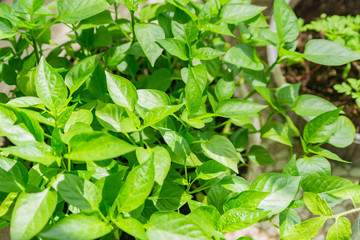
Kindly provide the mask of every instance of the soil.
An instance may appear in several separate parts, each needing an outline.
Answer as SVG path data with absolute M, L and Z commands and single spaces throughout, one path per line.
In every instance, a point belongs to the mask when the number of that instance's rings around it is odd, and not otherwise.
M 345 67 L 343 66 L 329 67 L 315 64 L 305 60 L 303 63 L 288 66 L 284 64 L 281 67 L 287 82 L 292 83 L 301 83 L 300 94 L 311 94 L 319 96 L 328 100 L 338 107 L 344 106 L 345 115 L 351 119 L 355 126 L 358 133 L 360 132 L 360 111 L 354 100 L 349 96 L 337 93 L 333 88 L 334 84 L 339 84 L 347 80 L 342 77 Z M 325 13 L 329 16 L 336 14 L 339 15 L 355 15 L 360 14 L 360 0 L 303 0 L 294 10 L 297 16 L 303 18 L 307 24 L 318 17 L 323 13 Z M 303 53 L 305 44 L 312 39 L 326 38 L 322 34 L 313 31 L 309 31 L 300 34 L 298 38 L 298 42 L 297 50 Z M 351 64 L 351 69 L 347 78 L 360 78 L 360 61 L 356 61 Z

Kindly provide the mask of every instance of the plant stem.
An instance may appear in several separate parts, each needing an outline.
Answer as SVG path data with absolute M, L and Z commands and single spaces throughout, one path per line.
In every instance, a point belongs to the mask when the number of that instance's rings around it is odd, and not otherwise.
M 334 218 L 335 218 L 347 215 L 353 213 L 360 211 L 360 208 L 356 208 L 342 213 L 340 213 L 329 217 Z
M 32 44 L 34 48 L 36 59 L 37 64 L 39 64 L 40 60 L 40 58 L 38 50 L 37 45 L 33 32 L 32 33 L 32 43 L 34 44 Z
M 116 22 L 118 19 L 118 11 L 117 7 L 118 9 L 117 3 L 114 3 L 115 17 Z
M 136 41 L 135 26 L 135 17 L 134 13 L 136 13 L 132 10 L 129 10 L 131 15 L 131 22 L 133 37 L 132 41 L 134 42 Z

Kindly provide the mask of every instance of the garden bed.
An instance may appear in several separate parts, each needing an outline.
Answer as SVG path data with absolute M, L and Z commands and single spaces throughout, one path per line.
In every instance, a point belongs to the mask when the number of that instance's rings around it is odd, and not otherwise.
M 331 101 L 336 107 L 344 106 L 344 111 L 354 124 L 358 133 L 360 132 L 360 111 L 354 100 L 348 95 L 335 91 L 333 87 L 334 85 L 343 83 L 346 80 L 342 76 L 346 66 L 331 66 L 333 67 L 319 65 L 306 60 L 301 63 L 292 65 L 282 64 L 281 67 L 282 72 L 287 82 L 292 83 L 301 83 L 300 94 L 313 94 Z M 309 1 L 307 0 L 297 5 L 294 9 L 296 15 L 304 19 L 305 24 L 317 19 L 320 15 L 324 13 L 328 15 L 355 15 L 360 14 L 360 1 L 344 0 L 340 1 L 336 0 L 324 1 L 326 0 L 314 1 Z M 324 34 L 313 31 L 308 31 L 300 34 L 297 40 L 298 40 L 297 51 L 304 52 L 305 44 L 312 39 L 316 39 L 325 38 Z M 351 64 L 351 69 L 349 72 L 348 78 L 359 78 L 360 68 L 360 61 L 356 61 Z

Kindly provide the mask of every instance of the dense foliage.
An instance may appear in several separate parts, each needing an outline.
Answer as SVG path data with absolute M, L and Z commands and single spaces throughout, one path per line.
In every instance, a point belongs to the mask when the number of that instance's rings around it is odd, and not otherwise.
M 337 155 L 322 147 L 325 143 L 342 148 L 351 144 L 355 133 L 354 126 L 341 110 L 326 100 L 310 95 L 298 95 L 299 85 L 285 85 L 279 88 L 269 88 L 271 70 L 277 63 L 303 59 L 326 65 L 341 65 L 360 58 L 359 54 L 339 44 L 326 40 L 311 40 L 307 45 L 304 53 L 295 52 L 298 24 L 296 16 L 284 0 L 275 0 L 274 13 L 277 32 L 271 31 L 262 13 L 264 7 L 252 5 L 250 0 L 210 0 L 204 3 L 187 0 L 174 0 L 138 7 L 143 1 L 113 0 L 58 0 L 43 7 L 45 0 L 17 0 L 12 7 L 0 3 L 0 37 L 12 45 L 1 49 L 1 79 L 9 85 L 14 85 L 13 97 L 2 96 L 0 107 L 0 135 L 9 139 L 9 146 L 0 149 L 0 219 L 1 227 L 11 226 L 11 239 L 127 239 L 130 235 L 138 239 L 174 240 L 179 239 L 224 239 L 224 234 L 242 229 L 260 221 L 270 221 L 279 214 L 280 221 L 279 228 L 282 239 L 312 239 L 328 219 L 337 219 L 328 232 L 328 239 L 350 239 L 351 225 L 346 215 L 360 210 L 357 206 L 360 201 L 360 189 L 357 183 L 332 175 L 329 160 L 344 161 Z M 292 155 L 282 173 L 262 173 L 251 184 L 238 175 L 239 167 L 251 162 L 261 165 L 272 164 L 274 160 L 263 146 L 249 144 L 249 136 L 254 134 L 283 144 L 293 152 L 293 138 L 300 139 L 304 153 L 299 156 Z M 71 41 L 57 46 L 52 38 L 50 27 L 55 24 L 66 24 L 70 29 Z M 272 45 L 278 48 L 279 56 L 276 62 L 269 66 L 259 58 L 255 47 Z M 312 117 L 301 133 L 288 115 L 293 112 L 300 116 Z M 246 82 L 254 90 L 242 99 L 232 98 L 236 86 Z M 354 204 L 354 210 L 334 214 L 331 208 L 349 198 Z M 127 7 L 132 20 L 114 17 L 108 9 L 112 3 L 116 9 Z M 317 217 L 302 222 L 295 209 L 305 206 Z M 262 102 L 252 100 L 254 95 L 261 95 Z M 56 45 L 50 53 L 43 53 L 51 45 Z

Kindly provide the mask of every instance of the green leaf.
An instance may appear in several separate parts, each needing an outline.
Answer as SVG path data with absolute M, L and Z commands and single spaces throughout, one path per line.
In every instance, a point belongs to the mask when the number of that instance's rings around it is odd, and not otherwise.
M 154 159 L 155 179 L 156 182 L 160 185 L 162 185 L 167 175 L 171 165 L 171 158 L 168 151 L 163 147 L 161 146 L 155 146 L 152 150 Z
M 197 49 L 192 52 L 192 58 L 203 60 L 211 60 L 215 58 L 217 58 L 226 53 L 222 52 L 221 52 L 212 48 L 208 47 L 202 47 Z
M 217 81 L 217 83 L 215 87 L 215 93 L 217 98 L 220 102 L 224 100 L 230 99 L 233 95 L 235 91 L 235 82 L 233 79 L 229 79 L 221 78 Z
M 36 75 L 35 79 L 36 91 L 38 96 L 50 110 L 55 111 L 59 110 L 66 102 L 68 94 L 66 86 L 61 75 L 52 68 L 46 61 L 44 57 L 42 57 L 38 66 L 36 70 Z
M 340 217 L 336 219 L 336 223 L 331 226 L 328 231 L 327 238 L 325 239 L 330 240 L 340 240 L 351 239 L 351 235 L 352 233 L 351 228 L 351 224 L 349 220 L 347 218 L 343 217 Z
M 159 107 L 152 109 L 146 113 L 143 119 L 144 119 L 144 124 L 143 128 L 154 125 L 155 124 L 167 117 L 171 115 L 177 111 L 183 106 L 181 105 L 176 105 L 172 106 L 165 106 Z
M 71 174 L 63 174 L 58 177 L 52 185 L 63 199 L 70 204 L 82 210 L 89 210 L 94 209 L 94 210 L 98 209 L 101 198 L 101 192 L 94 183 L 83 179 L 78 176 Z
M 21 192 L 26 186 L 28 178 L 28 173 L 26 167 L 19 161 L 18 161 L 0 156 L 0 191 L 3 192 Z
M 226 189 L 236 193 L 239 193 L 243 191 L 247 190 L 250 188 L 250 184 L 243 178 L 238 176 L 231 175 L 223 178 L 219 183 L 220 185 Z
M 193 71 L 193 67 L 192 69 L 191 67 L 188 73 L 188 76 L 185 88 L 185 97 L 186 105 L 188 109 L 190 114 L 194 114 L 198 112 L 201 106 L 202 102 L 202 90 L 200 87 L 199 83 L 196 78 Z
M 337 119 L 334 133 L 331 135 L 327 142 L 332 145 L 339 148 L 343 148 L 348 146 L 353 142 L 355 135 L 356 130 L 354 125 L 348 117 L 344 116 L 339 116 L 339 118 Z
M 265 197 L 269 195 L 269 193 L 250 190 L 247 190 L 233 196 L 227 200 L 224 204 L 223 208 L 225 212 L 232 209 L 237 208 L 252 209 L 256 209 L 261 202 Z
M 209 239 L 203 231 L 187 217 L 178 213 L 172 212 L 155 212 L 151 217 L 148 223 L 149 224 L 149 228 L 146 233 L 149 240 L 169 239 L 176 240 L 205 240 Z
M 99 238 L 111 232 L 112 227 L 99 219 L 95 214 L 87 213 L 80 213 L 76 214 L 72 214 L 63 218 L 40 233 L 39 236 L 45 239 L 62 240 L 62 239 L 75 240 L 81 239 L 84 240 L 90 240 Z
M 123 60 L 124 60 L 127 55 L 127 51 L 130 49 L 131 43 L 132 42 L 128 42 L 128 43 L 123 44 L 111 47 L 111 48 L 106 51 L 103 58 L 107 66 L 114 67 L 115 67 Z
M 209 24 L 204 27 L 204 28 L 206 31 L 210 31 L 211 32 L 220 34 L 234 37 L 234 34 L 228 29 L 230 28 L 221 25 Z
M 126 108 L 130 110 L 130 111 L 134 111 L 136 102 L 137 102 L 138 98 L 137 92 L 135 86 L 128 80 L 118 75 L 116 75 L 106 72 L 106 79 L 107 85 L 111 99 L 115 102 L 114 103 L 118 105 Z
M 246 44 L 240 44 L 233 47 L 229 50 L 226 53 L 223 59 L 224 62 L 230 63 L 238 67 L 241 67 L 253 70 L 262 70 L 264 67 L 260 59 L 257 54 L 256 49 Z
M 8 20 L 4 19 L 0 19 L 0 40 L 9 38 L 13 37 L 16 33 L 16 32 L 12 25 Z
M 291 139 L 291 131 L 288 124 L 286 122 L 285 124 L 278 122 L 268 122 L 262 127 L 261 132 L 261 138 L 267 138 L 277 142 L 279 142 L 288 146 L 292 146 Z
M 324 113 L 328 111 L 335 110 L 336 108 L 332 103 L 322 98 L 313 95 L 309 95 L 305 94 L 298 97 L 293 108 L 292 109 L 297 115 L 301 116 L 310 117 L 317 116 Z
M 318 194 L 313 193 L 309 192 L 304 192 L 303 196 L 304 198 L 305 203 L 307 207 L 312 213 L 316 215 L 327 216 L 332 216 L 332 213 L 331 208 L 330 208 L 325 200 L 321 198 L 322 197 Z
M 41 8 L 44 5 L 45 1 L 46 0 L 20 0 L 20 4 L 23 9 L 31 15 Z
M 7 194 L 6 198 L 3 200 L 0 206 L 0 215 L 1 219 L 5 220 L 10 222 L 15 204 L 18 196 L 19 196 L 19 193 L 17 192 L 14 192 Z
M 304 179 L 308 177 L 327 176 L 331 176 L 331 166 L 328 160 L 320 156 L 314 156 L 310 157 L 307 157 L 301 158 L 296 161 L 296 165 L 299 172 L 300 176 Z
M 186 192 L 184 187 L 168 181 L 165 181 L 163 185 L 155 188 L 154 192 L 150 198 L 153 201 L 156 208 L 161 211 L 173 211 L 179 209 L 187 202 L 191 200 L 192 196 Z
M 336 66 L 343 65 L 350 62 L 360 59 L 360 54 L 345 47 L 337 43 L 328 40 L 322 39 L 313 39 L 308 41 L 305 47 L 304 53 L 304 57 L 308 60 L 315 63 L 330 66 Z
M 192 212 L 186 216 L 188 218 L 196 224 L 210 237 L 215 236 L 220 237 L 223 235 L 218 231 L 217 230 L 217 225 L 220 220 L 220 214 L 216 208 L 212 206 L 200 206 L 194 210 L 190 211 Z
M 50 165 L 54 162 L 59 162 L 61 157 L 57 157 L 55 153 L 52 148 L 48 145 L 44 143 L 32 142 L 34 143 L 25 143 L 18 146 L 12 146 L 5 148 L 1 148 L 2 151 L 9 154 L 22 158 L 29 161 L 36 162 L 49 166 Z
M 252 145 L 248 153 L 246 155 L 249 159 L 251 161 L 257 164 L 262 165 L 268 165 L 274 163 L 274 161 L 269 153 L 264 147 L 256 145 Z
M 164 92 L 168 90 L 171 85 L 172 81 L 171 74 L 168 68 L 160 68 L 152 73 L 152 74 L 144 78 L 143 83 L 146 89 L 147 88 L 149 90 L 155 89 L 157 90 L 164 91 Z
M 326 149 L 319 147 L 315 146 L 311 146 L 307 148 L 310 153 L 313 153 L 319 155 L 328 159 L 334 160 L 337 161 L 347 163 L 351 163 L 349 162 L 344 160 L 339 157 L 339 156 L 332 152 Z
M 297 98 L 298 97 L 299 89 L 301 85 L 301 83 L 296 83 L 298 84 L 286 84 L 282 86 L 276 92 L 276 96 L 279 106 L 288 106 L 293 104 Z
M 287 240 L 309 240 L 314 238 L 327 219 L 326 217 L 319 217 L 317 218 L 313 218 L 295 225 L 294 227 L 285 232 L 283 236 L 282 235 L 282 239 Z
M 95 15 L 107 9 L 109 6 L 108 2 L 105 0 L 86 0 L 82 1 L 64 0 L 57 0 L 57 9 L 59 13 L 59 15 L 58 19 L 66 23 L 74 23 L 81 20 Z
M 214 160 L 210 160 L 203 163 L 203 164 L 196 168 L 195 173 L 196 171 L 197 177 L 198 179 L 209 180 L 224 175 L 228 168 L 222 164 Z
M 260 204 L 258 208 L 262 209 L 265 211 L 270 211 L 271 214 L 275 214 L 279 213 L 285 209 L 289 205 L 296 195 L 298 191 L 300 181 L 300 177 L 286 175 L 282 174 L 274 173 L 265 173 L 257 177 L 253 182 L 250 189 L 253 190 L 265 192 L 271 192 Z
M 230 99 L 226 100 L 220 101 L 216 109 L 215 113 L 220 116 L 229 118 L 231 117 L 252 116 L 254 115 L 266 107 L 265 105 L 261 105 L 254 102 L 246 101 L 247 100 L 234 99 Z
M 70 152 L 64 156 L 70 159 L 82 161 L 95 161 L 108 159 L 117 157 L 133 151 L 138 147 L 128 143 L 109 134 L 102 132 L 87 132 L 78 134 L 71 138 L 69 144 Z
M 132 236 L 133 236 L 138 239 L 145 240 L 147 239 L 146 235 L 145 230 L 141 222 L 140 223 L 137 219 L 130 217 L 125 217 L 121 215 L 120 215 L 113 219 L 112 220 L 118 228 Z
M 30 239 L 34 237 L 37 233 L 41 231 L 48 222 L 54 211 L 57 204 L 57 193 L 47 188 L 41 192 L 35 193 L 21 193 L 16 202 L 11 221 L 11 239 Z
M 201 146 L 204 151 L 205 155 L 214 160 L 231 169 L 237 173 L 238 173 L 238 167 L 237 165 L 240 159 L 233 145 L 230 140 L 223 136 L 217 135 L 215 135 L 208 141 L 204 143 L 201 143 Z M 221 148 L 218 147 L 221 146 Z
M 346 187 L 352 185 L 352 183 L 350 180 L 334 176 L 327 176 L 321 175 L 323 176 L 317 176 L 309 177 L 305 179 L 302 180 L 301 185 L 301 186 L 305 192 L 322 193 L 331 191 Z
M 156 41 L 169 53 L 185 61 L 189 60 L 188 56 L 188 52 L 186 47 L 186 43 L 184 41 L 176 39 L 170 38 L 166 38 L 168 39 L 161 39 Z
M 336 123 L 337 119 L 338 119 L 341 108 L 340 108 L 322 114 L 309 121 L 306 125 L 304 129 L 303 136 L 305 142 L 310 143 L 322 143 L 327 141 L 335 131 Z
M 236 208 L 230 210 L 226 212 L 221 216 L 220 223 L 220 228 L 222 232 L 234 232 L 248 227 L 259 221 L 262 218 L 266 216 L 269 212 L 260 210 L 254 210 L 248 209 Z
M 131 132 L 136 131 L 136 122 L 134 118 L 129 117 L 128 112 L 127 114 L 126 109 L 115 104 L 109 103 L 102 105 L 99 104 L 96 110 L 95 114 L 97 118 L 100 123 L 104 128 L 114 132 Z
M 64 131 L 67 132 L 70 128 L 72 126 L 77 123 L 83 123 L 88 125 L 92 125 L 91 124 L 93 120 L 93 115 L 91 111 L 86 109 L 80 109 L 77 111 L 73 111 L 71 114 L 64 127 Z
M 297 18 L 294 12 L 291 8 L 286 2 L 285 0 L 275 0 L 274 5 L 274 19 L 276 24 L 276 28 L 279 39 L 283 42 L 291 42 L 295 40 L 298 36 L 299 34 L 299 28 Z
M 231 2 L 223 6 L 223 7 L 220 14 L 221 20 L 223 22 L 233 24 L 238 24 L 239 22 L 243 22 L 250 19 L 254 17 L 267 8 L 265 7 L 258 6 L 247 4 L 237 3 L 233 3 Z
M 293 227 L 297 224 L 301 222 L 301 218 L 297 212 L 293 209 L 286 209 L 279 214 L 280 230 L 280 236 L 282 237 L 284 233 Z
M 134 210 L 144 203 L 146 199 L 149 195 L 152 189 L 154 182 L 155 172 L 154 167 L 154 163 L 152 159 L 151 159 L 140 165 L 131 170 L 126 180 L 119 193 L 117 200 L 118 210 L 121 212 L 125 212 L 127 213 Z
M 135 33 L 138 40 L 142 49 L 149 60 L 152 66 L 154 66 L 155 62 L 157 59 L 161 54 L 163 50 L 157 45 L 155 41 L 166 38 L 163 30 L 159 25 L 150 23 L 151 24 L 142 24 L 136 23 L 135 26 Z
M 16 144 L 19 144 L 31 142 L 36 142 L 35 138 L 23 124 L 18 124 L 18 117 L 15 111 L 7 107 L 3 106 L 0 105 L 0 132 L 1 136 L 6 136 L 11 141 Z
M 65 83 L 68 88 L 69 88 L 70 92 L 70 94 L 74 93 L 91 75 L 97 66 L 97 63 L 98 65 L 100 59 L 97 55 L 93 55 L 82 60 L 73 67 L 70 70 L 66 75 L 65 78 Z
M 8 102 L 7 101 L 7 105 L 9 105 L 13 107 L 17 107 L 21 108 L 32 107 L 38 106 L 39 108 L 41 105 L 41 108 L 44 104 L 41 99 L 37 98 L 38 97 L 28 96 L 22 96 L 24 97 L 20 97 L 12 99 Z

